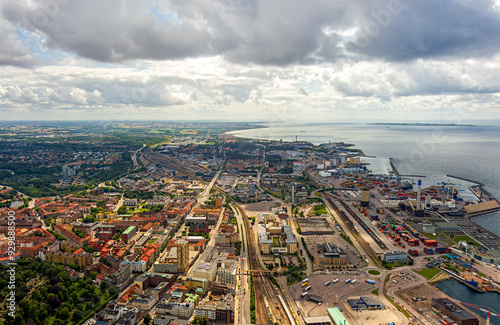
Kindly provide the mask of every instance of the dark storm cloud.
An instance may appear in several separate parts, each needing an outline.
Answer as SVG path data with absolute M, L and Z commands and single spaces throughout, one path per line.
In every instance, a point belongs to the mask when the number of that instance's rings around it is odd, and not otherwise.
M 14 46 L 16 36 L 12 29 L 16 27 L 44 37 L 46 46 L 74 53 L 82 57 L 104 62 L 120 62 L 136 59 L 165 60 L 220 55 L 234 63 L 283 66 L 298 64 L 332 63 L 346 57 L 352 60 L 379 58 L 389 61 L 445 56 L 483 56 L 497 53 L 500 45 L 500 16 L 491 0 L 467 1 L 459 0 L 383 0 L 370 2 L 358 0 L 346 1 L 336 0 L 193 0 L 152 2 L 135 0 L 40 0 L 31 2 L 20 0 L 3 0 L 2 15 L 11 25 L 0 28 L 10 28 L 9 36 L 0 36 L 0 44 L 9 43 L 0 48 L 0 62 L 22 61 L 24 56 L 29 55 L 22 44 Z M 350 30 L 356 34 L 346 42 L 343 36 L 348 35 Z
M 137 1 L 120 2 L 109 0 L 88 0 L 84 1 L 68 0 L 39 0 L 36 7 L 24 5 L 21 1 L 9 1 L 5 3 L 2 10 L 4 17 L 16 25 L 32 32 L 40 32 L 47 36 L 47 46 L 73 52 L 83 57 L 106 62 L 118 62 L 130 59 L 176 59 L 204 54 L 206 50 L 208 33 L 189 24 L 181 24 L 177 26 L 172 22 L 167 21 L 159 22 L 154 15 Z
M 355 40 L 347 44 L 347 49 L 371 57 L 382 58 L 389 61 L 409 60 L 419 58 L 428 58 L 444 56 L 469 57 L 488 56 L 499 52 L 500 46 L 500 13 L 494 9 L 494 3 L 489 0 L 468 1 L 458 0 L 443 1 L 427 0 L 391 0 L 382 5 L 378 3 L 377 7 L 365 8 L 363 15 L 364 19 L 359 21 L 360 30 L 357 34 Z
M 262 1 L 173 1 L 166 10 L 174 11 L 174 19 L 159 21 L 143 2 L 132 0 L 118 2 L 114 0 L 46 0 L 35 2 L 37 6 L 27 5 L 22 1 L 7 0 L 2 7 L 3 16 L 15 26 L 47 36 L 47 46 L 75 53 L 82 57 L 105 62 L 119 62 L 130 59 L 175 59 L 208 55 L 222 55 L 233 62 L 280 66 L 295 63 L 310 63 L 318 61 L 334 61 L 339 53 L 338 43 L 342 39 L 336 34 L 324 35 L 323 28 L 343 29 L 348 27 L 349 8 L 344 3 L 325 0 L 304 1 L 300 0 Z

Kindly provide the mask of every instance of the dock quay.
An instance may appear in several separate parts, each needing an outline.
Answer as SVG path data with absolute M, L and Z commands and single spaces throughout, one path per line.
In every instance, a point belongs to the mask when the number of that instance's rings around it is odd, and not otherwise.
M 397 170 L 393 163 L 393 158 L 389 158 L 390 165 L 393 171 L 394 175 L 399 176 L 400 176 L 400 175 Z
M 414 177 L 423 178 L 427 177 L 425 175 L 421 175 L 405 174 L 400 174 L 397 170 L 395 166 L 392 161 L 393 159 L 394 158 L 389 158 L 390 165 L 395 176 L 408 177 Z
M 469 182 L 474 183 L 480 186 L 484 186 L 484 184 L 477 182 L 473 180 L 472 180 L 462 177 L 448 174 L 445 176 L 457 179 L 462 180 Z
M 470 283 L 464 278 L 447 269 L 443 267 L 439 267 L 440 270 L 450 275 L 455 279 L 461 283 L 467 286 L 473 290 L 480 293 L 484 293 L 487 291 L 483 287 L 475 286 Z

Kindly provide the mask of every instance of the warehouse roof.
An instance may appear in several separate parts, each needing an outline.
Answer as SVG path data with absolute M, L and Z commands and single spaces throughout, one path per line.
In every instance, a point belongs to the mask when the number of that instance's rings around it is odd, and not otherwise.
M 327 310 L 329 314 L 330 317 L 336 325 L 349 325 L 349 324 L 343 315 L 338 307 L 333 307 L 335 308 L 328 308 Z
M 435 225 L 439 228 L 445 231 L 448 230 L 459 230 L 459 229 L 458 225 L 454 222 L 436 222 Z
M 461 320 L 473 319 L 477 318 L 471 314 L 467 311 L 452 301 L 446 298 L 436 298 L 438 299 L 432 298 L 432 302 L 437 304 L 441 306 L 446 309 L 449 313 L 454 315 L 456 317 Z

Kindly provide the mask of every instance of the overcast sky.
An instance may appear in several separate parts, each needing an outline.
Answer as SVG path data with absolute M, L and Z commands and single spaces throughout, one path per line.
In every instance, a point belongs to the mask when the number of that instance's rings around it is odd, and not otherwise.
M 397 120 L 407 119 L 453 121 L 500 118 L 500 4 L 486 0 L 348 0 L 92 0 L 0 0 L 0 119 L 182 119 L 273 120 L 278 121 L 368 119 Z

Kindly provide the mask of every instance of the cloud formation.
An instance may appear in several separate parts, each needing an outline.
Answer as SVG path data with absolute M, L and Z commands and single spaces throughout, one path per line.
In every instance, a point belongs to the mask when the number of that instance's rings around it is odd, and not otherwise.
M 309 110 L 332 116 L 337 112 L 362 110 L 383 111 L 404 111 L 413 105 L 432 110 L 456 105 L 497 112 L 500 87 L 500 11 L 492 0 L 465 1 L 461 0 L 383 0 L 374 2 L 329 0 L 187 0 L 183 1 L 99 0 L 3 0 L 0 6 L 0 109 L 13 111 L 19 109 L 101 111 L 117 109 L 139 109 L 154 112 L 188 112 L 226 116 L 247 112 L 305 114 Z

